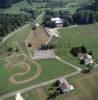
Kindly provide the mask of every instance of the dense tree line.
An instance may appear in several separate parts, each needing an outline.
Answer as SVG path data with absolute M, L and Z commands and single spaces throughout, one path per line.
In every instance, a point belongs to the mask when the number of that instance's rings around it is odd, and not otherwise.
M 98 6 L 98 0 L 93 0 L 96 2 L 92 2 L 87 4 L 80 5 L 82 6 L 78 9 L 77 10 L 73 16 L 74 21 L 78 24 L 91 24 L 98 21 L 98 8 L 97 10 Z
M 73 16 L 74 21 L 78 24 L 91 24 L 97 21 L 98 19 L 96 16 L 97 16 L 97 13 L 93 12 L 95 11 L 87 10 L 79 10 L 81 11 L 77 11 Z
M 14 15 L 10 14 L 0 14 L 0 37 L 2 37 L 6 35 L 10 32 L 15 30 L 16 29 L 20 26 L 24 25 L 28 20 L 29 22 L 29 16 L 22 14 L 18 14 Z
M 52 0 L 31 0 L 29 1 L 36 2 L 50 2 Z
M 63 0 L 59 0 L 61 1 L 51 1 L 47 3 L 46 7 L 49 8 L 53 8 L 58 7 L 62 8 L 66 6 L 64 5 L 68 5 L 66 4 L 69 3 Z
M 21 0 L 0 0 L 0 8 L 4 8 L 11 7 L 11 5 L 17 2 L 23 1 Z
M 31 20 L 31 21 L 36 18 L 36 17 L 38 14 L 38 12 L 35 12 L 37 11 L 31 8 L 22 8 L 19 10 L 29 15 Z
M 57 26 L 56 25 L 54 21 L 53 23 L 51 20 L 51 18 L 56 17 L 60 17 L 63 21 L 63 26 L 68 26 L 74 24 L 73 17 L 73 15 L 68 12 L 64 11 L 60 11 L 56 12 L 51 10 L 46 10 L 45 15 L 43 19 L 43 22 L 44 26 L 53 28 Z
M 56 27 L 56 23 L 52 21 L 51 22 L 51 18 L 56 17 L 58 17 L 62 19 L 63 21 L 63 26 L 66 27 L 70 25 L 77 24 L 93 24 L 93 23 L 98 21 L 98 14 L 97 10 L 96 12 L 92 10 L 84 10 L 80 9 L 76 11 L 73 15 L 68 12 L 64 11 L 58 11 L 58 12 L 51 10 L 46 10 L 43 20 L 43 24 L 44 26 L 53 28 Z
M 66 7 L 64 6 L 68 3 L 64 0 L 59 0 L 61 1 L 57 0 L 59 1 L 53 0 L 28 0 L 29 3 L 34 2 L 40 3 L 41 2 L 46 2 L 46 6 L 44 7 L 49 8 L 62 7 Z
M 93 1 L 87 4 L 83 4 L 79 7 L 81 8 L 77 10 L 89 10 L 98 11 L 98 0 L 91 0 Z

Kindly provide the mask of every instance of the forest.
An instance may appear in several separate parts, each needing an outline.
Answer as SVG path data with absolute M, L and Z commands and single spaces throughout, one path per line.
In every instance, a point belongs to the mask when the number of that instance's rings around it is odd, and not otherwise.
M 6 8 L 11 7 L 11 5 L 17 2 L 23 1 L 21 0 L 0 0 L 0 8 Z

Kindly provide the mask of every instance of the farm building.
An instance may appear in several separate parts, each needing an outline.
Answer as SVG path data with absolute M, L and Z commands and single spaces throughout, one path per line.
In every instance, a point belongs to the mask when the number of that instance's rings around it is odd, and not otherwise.
M 55 55 L 54 50 L 34 50 L 33 56 L 32 59 L 44 59 L 55 58 Z
M 16 95 L 16 99 L 14 100 L 26 100 L 22 97 L 21 93 L 17 93 Z
M 57 26 L 62 26 L 64 22 L 62 21 L 64 20 L 58 17 L 54 17 L 56 18 L 51 18 L 51 21 L 55 22 Z
M 86 65 L 91 64 L 93 64 L 93 59 L 91 55 L 86 54 L 84 60 Z
M 62 79 L 61 78 L 59 87 L 63 93 L 69 93 L 72 89 L 73 91 L 74 87 L 68 83 L 65 79 Z

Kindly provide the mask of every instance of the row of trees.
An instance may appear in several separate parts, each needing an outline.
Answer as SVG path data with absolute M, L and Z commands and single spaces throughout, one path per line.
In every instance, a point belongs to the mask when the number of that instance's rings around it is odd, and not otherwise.
M 37 11 L 31 8 L 21 8 L 20 11 L 25 13 L 29 15 L 31 18 L 30 17 L 31 21 L 34 19 L 35 19 L 39 12 L 35 12 Z
M 80 9 L 85 10 L 89 10 L 98 11 L 98 0 L 93 0 L 87 4 L 82 4 L 80 8 Z
M 81 11 L 77 11 L 73 16 L 74 22 L 76 22 L 78 24 L 91 24 L 97 21 L 98 21 L 98 12 L 95 12 L 91 10 L 79 10 Z
M 14 14 L 16 15 L 8 14 L 0 14 L 0 36 L 2 37 L 6 35 L 10 32 L 15 30 L 16 29 L 20 26 L 24 25 L 28 20 L 29 22 L 29 16 L 22 14 Z
M 44 26 L 53 28 L 56 27 L 56 23 L 51 21 L 51 18 L 56 17 L 61 17 L 59 18 L 63 19 L 63 26 L 67 27 L 67 26 L 75 24 L 91 24 L 98 21 L 98 12 L 97 12 L 90 10 L 77 10 L 73 15 L 68 12 L 64 11 L 58 11 L 58 12 L 50 10 L 46 10 L 45 15 L 43 19 L 43 24 Z
M 56 17 L 61 17 L 59 18 L 63 19 L 63 26 L 67 26 L 73 24 L 74 24 L 73 17 L 73 15 L 68 12 L 64 11 L 60 11 L 56 12 L 51 10 L 46 10 L 45 15 L 43 19 L 43 25 L 47 27 L 53 27 L 51 28 L 56 27 L 56 23 L 51 21 L 51 18 Z
M 87 4 L 85 4 L 81 5 L 81 6 L 76 12 L 73 17 L 75 22 L 79 24 L 91 24 L 97 21 L 98 21 L 98 9 L 97 8 L 98 4 L 98 0 L 93 0 L 95 1 Z
M 50 2 L 52 0 L 31 0 L 29 1 L 36 2 Z
M 46 4 L 46 7 L 49 8 L 53 8 L 58 7 L 62 8 L 66 6 L 64 5 L 68 5 L 66 4 L 69 3 L 63 0 L 58 1 L 54 0 L 56 1 L 51 1 Z

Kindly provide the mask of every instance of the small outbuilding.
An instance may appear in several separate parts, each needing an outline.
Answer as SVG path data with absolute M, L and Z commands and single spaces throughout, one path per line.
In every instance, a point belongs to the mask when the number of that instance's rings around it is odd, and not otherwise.
M 63 93 L 69 93 L 70 91 L 74 89 L 74 87 L 68 83 L 68 81 L 64 79 L 61 79 L 60 82 L 59 87 Z
M 54 17 L 56 18 L 51 18 L 51 21 L 55 22 L 57 26 L 63 26 L 64 21 L 62 21 L 64 20 L 58 17 Z
M 21 94 L 22 93 L 17 93 L 15 99 L 16 100 L 25 100 Z
M 86 65 L 91 64 L 93 64 L 93 59 L 91 55 L 87 54 L 86 53 L 84 60 Z

